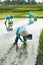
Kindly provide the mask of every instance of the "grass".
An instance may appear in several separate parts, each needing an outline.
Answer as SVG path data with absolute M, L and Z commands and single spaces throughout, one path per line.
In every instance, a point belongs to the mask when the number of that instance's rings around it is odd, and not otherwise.
M 2 19 L 6 18 L 7 15 L 12 15 L 14 17 L 18 18 L 22 18 L 23 16 L 23 15 L 27 14 L 23 12 L 24 13 L 12 12 L 6 12 L 4 13 L 0 13 L 0 19 Z M 25 17 L 27 16 L 24 16 L 24 18 Z
M 7 15 L 12 15 L 14 17 L 19 18 L 23 18 L 21 17 L 26 18 L 27 18 L 26 14 L 27 16 L 29 12 L 33 12 L 35 15 L 35 16 L 39 17 L 43 17 L 43 4 L 29 4 L 27 5 L 1 5 L 0 8 L 0 19 L 2 19 L 6 18 Z M 31 7 L 31 5 L 32 5 L 32 6 Z
M 42 32 L 41 31 L 39 42 L 38 53 L 36 65 L 43 65 L 43 29 Z

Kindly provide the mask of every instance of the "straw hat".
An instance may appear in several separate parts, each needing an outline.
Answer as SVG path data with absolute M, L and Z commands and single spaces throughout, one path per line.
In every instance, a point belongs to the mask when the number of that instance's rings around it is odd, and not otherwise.
M 21 36 L 25 36 L 29 34 L 28 33 L 27 30 L 21 30 L 20 33 Z

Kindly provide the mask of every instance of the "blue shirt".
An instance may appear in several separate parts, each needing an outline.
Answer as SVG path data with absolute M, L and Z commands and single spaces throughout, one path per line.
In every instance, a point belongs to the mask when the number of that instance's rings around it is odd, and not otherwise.
M 32 13 L 30 13 L 28 14 L 30 18 L 34 18 L 34 14 Z
M 21 30 L 25 30 L 27 29 L 23 26 L 19 27 L 18 26 L 16 33 L 17 31 L 17 35 L 18 39 L 22 40 L 20 36 L 22 36 L 20 34 Z M 26 36 L 22 37 L 25 39 L 26 39 Z

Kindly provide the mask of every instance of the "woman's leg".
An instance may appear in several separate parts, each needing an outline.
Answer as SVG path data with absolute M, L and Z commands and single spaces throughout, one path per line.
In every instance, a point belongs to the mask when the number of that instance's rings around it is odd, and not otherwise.
M 17 46 L 18 37 L 16 37 L 15 41 L 11 47 L 10 49 L 12 49 L 16 44 Z
M 18 40 L 18 37 L 16 37 L 15 41 L 16 47 L 16 51 L 18 51 L 18 42 L 17 44 Z
M 17 44 L 18 40 L 18 37 L 16 37 L 14 45 Z
M 28 55 L 27 50 L 27 39 L 24 37 L 23 36 L 24 42 L 24 50 L 25 48 L 24 52 L 27 56 Z
M 16 37 L 15 42 L 13 45 L 16 45 L 16 51 L 18 51 L 18 46 L 17 41 L 18 43 L 18 37 Z
M 27 46 L 25 37 L 23 37 L 24 41 L 24 46 L 26 49 L 26 45 Z

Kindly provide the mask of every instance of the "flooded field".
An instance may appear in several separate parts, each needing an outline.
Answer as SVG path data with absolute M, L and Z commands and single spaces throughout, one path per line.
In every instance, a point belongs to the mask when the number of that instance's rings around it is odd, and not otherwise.
M 6 28 L 5 23 L 4 25 L 5 20 L 0 20 L 0 65 L 35 65 L 37 58 L 36 60 L 38 47 L 39 41 L 40 33 L 43 28 L 43 19 L 39 19 L 41 18 L 37 19 L 37 21 L 34 21 L 34 23 L 30 25 L 28 25 L 29 21 L 29 19 L 27 18 L 16 18 L 14 19 L 13 20 L 14 24 L 13 25 L 13 31 L 7 31 Z M 18 58 L 20 55 L 20 49 L 19 52 L 16 52 L 15 46 L 10 52 L 9 54 L 8 52 L 9 48 L 13 45 L 13 43 L 15 40 L 16 30 L 18 26 L 25 26 L 29 34 L 32 34 L 32 40 L 27 40 L 28 44 L 27 49 L 28 56 L 26 57 L 24 53 L 22 54 L 20 58 Z M 18 42 L 22 44 L 23 43 L 19 40 Z

